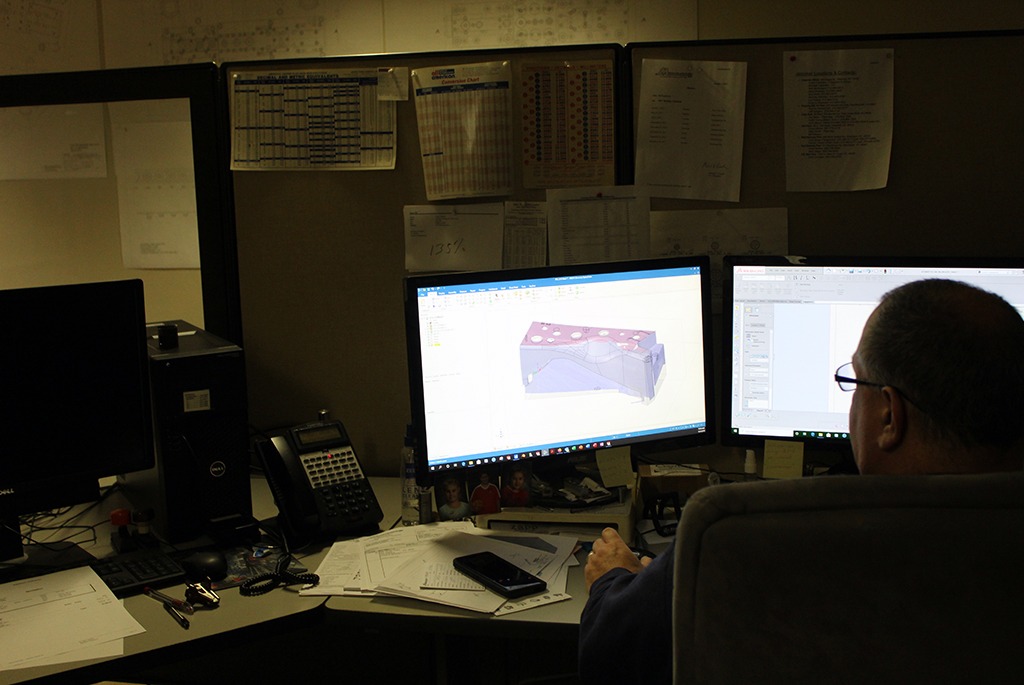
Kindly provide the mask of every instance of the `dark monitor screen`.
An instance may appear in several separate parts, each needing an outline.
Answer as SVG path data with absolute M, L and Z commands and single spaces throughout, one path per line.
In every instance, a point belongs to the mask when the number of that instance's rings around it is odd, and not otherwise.
M 706 256 L 470 273 L 413 276 L 406 279 L 406 315 L 413 426 L 418 439 L 421 476 L 446 469 L 474 467 L 524 459 L 543 460 L 580 451 L 657 442 L 674 448 L 705 444 L 714 441 L 712 387 L 709 264 Z
M 825 448 L 848 449 L 848 416 L 852 394 L 841 391 L 833 380 L 837 367 L 850 361 L 866 321 L 884 293 L 904 283 L 929 278 L 961 280 L 996 293 L 1024 312 L 1024 261 L 998 261 L 977 259 L 727 256 L 724 261 L 723 321 L 725 346 L 722 401 L 722 443 L 757 448 L 767 439 L 798 440 Z
M 140 279 L 0 291 L 0 436 L 0 516 L 26 514 L 97 499 L 99 478 L 154 466 L 154 450 L 151 420 L 143 286 Z

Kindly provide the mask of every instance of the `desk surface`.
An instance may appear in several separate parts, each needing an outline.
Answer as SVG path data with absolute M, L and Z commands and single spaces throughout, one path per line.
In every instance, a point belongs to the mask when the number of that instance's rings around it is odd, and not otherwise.
M 188 630 L 183 630 L 168 618 L 160 603 L 141 595 L 125 599 L 125 607 L 145 628 L 147 632 L 124 639 L 124 656 L 0 672 L 0 685 L 49 676 L 72 675 L 75 680 L 100 680 L 125 671 L 126 665 L 164 657 L 171 659 L 204 649 L 204 645 L 228 634 L 256 630 L 273 623 L 290 626 L 297 622 L 327 622 L 327 627 L 358 625 L 362 628 L 384 627 L 437 634 L 545 638 L 573 641 L 577 637 L 579 619 L 586 597 L 582 566 L 570 569 L 568 589 L 571 600 L 499 617 L 409 599 L 380 597 L 307 597 L 281 589 L 256 597 L 242 597 L 236 588 L 220 591 L 221 607 L 211 611 L 197 611 Z M 385 516 L 380 526 L 387 527 L 398 521 L 400 515 L 399 478 L 370 478 Z M 263 478 L 253 478 L 254 515 L 261 520 L 277 514 Z M 315 570 L 330 547 L 325 547 L 299 557 L 310 570 Z M 183 596 L 184 586 L 165 590 L 173 596 Z
M 344 625 L 391 627 L 400 622 L 403 628 L 445 632 L 449 634 L 467 634 L 478 635 L 491 633 L 507 636 L 529 636 L 550 635 L 554 637 L 575 639 L 578 633 L 579 619 L 586 601 L 585 582 L 581 566 L 570 569 L 567 588 L 569 600 L 499 617 L 428 602 L 387 596 L 367 597 L 333 596 L 327 598 L 325 620 Z M 373 478 L 373 486 L 384 513 L 382 528 L 400 520 L 400 484 L 398 478 Z
M 185 653 L 205 639 L 217 637 L 309 613 L 311 618 L 322 609 L 323 597 L 302 597 L 294 592 L 278 590 L 256 597 L 242 597 L 236 587 L 220 591 L 221 605 L 213 610 L 200 610 L 190 618 L 190 629 L 184 630 L 170 619 L 159 602 L 143 595 L 129 597 L 124 600 L 125 609 L 146 629 L 144 633 L 125 638 L 123 656 L 4 671 L 0 671 L 0 684 L 13 683 L 50 676 L 69 675 L 74 670 L 73 679 L 105 680 L 115 667 L 119 669 L 123 664 L 114 662 L 142 662 L 146 656 L 161 650 L 176 653 Z M 252 478 L 254 515 L 265 519 L 277 514 L 265 482 L 262 478 Z M 164 589 L 170 596 L 184 597 L 184 585 Z M 304 563 L 315 565 L 326 552 L 326 548 L 305 559 Z M 109 532 L 100 527 L 97 531 L 99 539 L 107 539 Z M 99 555 L 101 544 L 93 552 Z

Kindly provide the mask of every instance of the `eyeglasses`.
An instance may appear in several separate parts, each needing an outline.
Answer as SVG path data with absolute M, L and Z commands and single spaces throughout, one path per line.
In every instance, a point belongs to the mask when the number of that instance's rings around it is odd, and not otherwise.
M 900 394 L 903 398 L 912 403 L 914 402 L 906 393 L 892 385 L 862 380 L 855 377 L 855 373 L 851 361 L 838 367 L 834 375 L 834 379 L 837 383 L 842 391 L 849 392 L 854 391 L 858 385 L 881 388 L 886 387 L 890 387 Z
M 872 387 L 885 387 L 884 384 L 857 379 L 851 361 L 838 367 L 833 377 L 842 391 L 849 392 L 854 391 L 858 385 L 862 385 Z

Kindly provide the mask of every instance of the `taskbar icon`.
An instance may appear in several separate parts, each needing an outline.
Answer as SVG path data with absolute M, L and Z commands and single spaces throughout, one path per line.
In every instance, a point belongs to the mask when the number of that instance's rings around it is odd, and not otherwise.
M 849 432 L 833 431 L 794 431 L 792 436 L 798 438 L 821 439 L 832 439 L 849 440 Z

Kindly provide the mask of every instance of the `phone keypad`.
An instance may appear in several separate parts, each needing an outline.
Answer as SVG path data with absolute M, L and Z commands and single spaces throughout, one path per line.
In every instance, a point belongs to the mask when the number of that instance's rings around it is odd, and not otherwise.
M 338 483 L 359 479 L 363 477 L 360 466 L 351 447 L 329 449 L 303 454 L 300 458 L 311 485 L 315 488 L 332 485 Z
M 367 520 L 379 514 L 379 506 L 368 481 L 365 477 L 351 446 L 326 449 L 301 455 L 300 458 L 317 500 L 317 507 L 322 517 L 327 518 L 321 522 L 328 528 L 341 527 L 359 521 Z

